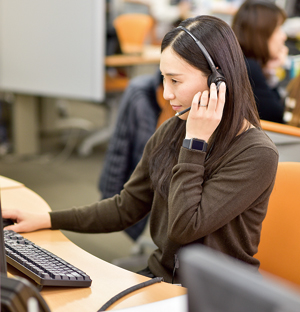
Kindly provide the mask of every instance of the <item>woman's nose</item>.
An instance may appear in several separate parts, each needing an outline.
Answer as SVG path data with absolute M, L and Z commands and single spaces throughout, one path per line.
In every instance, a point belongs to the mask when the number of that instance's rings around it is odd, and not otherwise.
M 171 100 L 175 98 L 175 96 L 171 89 L 171 88 L 168 87 L 166 83 L 165 82 L 164 87 L 163 96 L 165 100 Z

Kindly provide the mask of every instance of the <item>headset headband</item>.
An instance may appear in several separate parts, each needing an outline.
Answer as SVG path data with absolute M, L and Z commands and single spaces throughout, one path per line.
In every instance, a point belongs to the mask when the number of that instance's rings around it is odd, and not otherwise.
M 212 71 L 214 72 L 218 71 L 216 69 L 216 67 L 211 57 L 204 46 L 203 45 L 191 32 L 184 27 L 182 26 L 178 26 L 177 28 L 184 30 L 195 42 L 198 46 L 204 55 Z

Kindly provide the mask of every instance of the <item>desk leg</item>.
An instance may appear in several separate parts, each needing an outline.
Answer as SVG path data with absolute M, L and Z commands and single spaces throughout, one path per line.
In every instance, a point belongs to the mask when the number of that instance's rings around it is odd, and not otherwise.
M 38 98 L 33 96 L 23 95 L 16 94 L 15 97 L 15 101 L 13 105 L 13 120 L 12 124 L 13 130 L 13 139 L 14 153 L 20 155 L 37 154 L 39 151 L 38 124 Z

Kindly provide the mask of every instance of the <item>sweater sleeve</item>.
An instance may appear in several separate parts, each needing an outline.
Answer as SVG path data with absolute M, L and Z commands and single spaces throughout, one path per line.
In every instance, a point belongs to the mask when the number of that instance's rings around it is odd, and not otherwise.
M 105 233 L 123 230 L 139 221 L 149 213 L 151 209 L 154 194 L 151 185 L 148 166 L 149 161 L 148 157 L 152 148 L 156 145 L 157 140 L 160 140 L 161 133 L 164 131 L 164 127 L 160 127 L 150 139 L 146 145 L 141 161 L 138 164 L 130 178 L 119 195 L 115 195 L 114 197 L 102 200 L 87 206 L 70 208 L 65 210 L 50 212 L 52 229 L 60 229 L 88 233 Z
M 216 231 L 247 210 L 253 205 L 257 205 L 257 200 L 266 200 L 270 193 L 274 182 L 278 161 L 278 154 L 274 149 L 262 146 L 245 149 L 237 154 L 227 163 L 221 165 L 219 170 L 216 171 L 210 179 L 203 183 L 205 153 L 181 148 L 178 164 L 173 169 L 173 175 L 170 187 L 169 204 L 168 237 L 173 241 L 182 245 L 188 244 L 212 233 Z
M 150 182 L 141 165 L 138 165 L 129 181 L 125 184 L 123 189 L 120 194 L 110 198 L 99 201 L 90 205 L 52 212 L 50 213 L 52 229 L 61 229 L 79 232 L 90 233 L 105 233 L 123 230 L 137 222 L 147 215 L 150 210 L 153 197 L 150 187 Z

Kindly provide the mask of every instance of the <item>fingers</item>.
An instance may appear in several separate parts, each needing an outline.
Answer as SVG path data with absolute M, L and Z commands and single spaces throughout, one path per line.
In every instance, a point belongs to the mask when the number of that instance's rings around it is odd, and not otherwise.
M 203 91 L 200 101 L 199 106 L 199 110 L 201 111 L 205 111 L 207 108 L 209 104 L 208 103 L 209 98 L 209 94 L 208 90 L 204 90 L 206 91 Z
M 206 90 L 202 92 L 202 95 L 200 91 L 194 97 L 192 103 L 191 110 L 195 112 L 197 112 L 201 109 L 206 109 L 208 105 L 209 94 L 207 90 Z
M 219 93 L 218 98 L 217 105 L 216 109 L 217 113 L 222 114 L 223 112 L 224 107 L 226 98 L 226 86 L 225 82 L 222 82 L 219 89 Z
M 16 210 L 4 210 L 3 208 L 2 213 L 2 217 L 5 219 L 10 219 L 14 221 L 15 223 L 15 224 L 4 227 L 5 230 L 12 230 L 16 232 L 18 232 L 20 227 L 18 223 L 17 224 L 20 213 L 20 211 Z
M 218 111 L 218 112 L 223 111 L 224 106 L 225 102 L 226 90 L 226 86 L 225 82 L 221 82 L 219 89 L 219 93 L 217 90 L 216 83 L 212 83 L 210 87 L 210 92 L 207 90 L 203 91 L 202 94 L 199 91 L 194 97 L 192 103 L 192 111 L 197 112 L 201 112 L 205 113 L 207 111 L 212 113 Z
M 29 232 L 35 230 L 32 223 L 27 221 L 25 221 L 21 219 L 17 220 L 14 221 L 16 222 L 12 225 L 11 225 L 4 227 L 4 230 L 11 230 L 15 232 Z
M 17 223 L 13 224 L 15 225 L 10 225 L 5 227 L 4 230 L 11 230 L 15 232 L 21 233 L 22 232 L 29 232 L 34 230 L 34 229 L 30 223 L 22 221 L 23 222 Z
M 199 92 L 196 94 L 195 95 L 193 99 L 191 107 L 191 111 L 197 112 L 198 108 L 201 95 L 201 92 Z
M 212 83 L 210 86 L 209 102 L 208 105 L 208 111 L 213 112 L 216 110 L 217 103 L 218 97 L 216 85 L 215 83 Z
M 18 227 L 19 227 L 18 224 L 14 224 L 16 225 L 10 225 L 3 228 L 5 230 L 11 230 L 15 232 L 19 232 Z
M 17 210 L 7 210 L 3 209 L 2 212 L 2 216 L 4 219 L 8 219 L 17 220 L 18 214 L 19 216 L 19 211 Z
M 24 213 L 23 211 L 17 210 L 11 209 L 13 210 L 3 210 L 2 213 L 3 218 L 12 219 L 15 223 L 15 224 L 7 226 L 3 229 L 8 230 L 12 230 L 16 232 L 28 232 L 33 230 L 32 228 L 32 224 L 31 219 L 28 213 Z
M 48 212 L 40 213 L 40 214 L 21 211 L 19 210 L 3 210 L 2 213 L 3 218 L 11 219 L 14 220 L 15 224 L 5 227 L 5 229 L 10 230 L 12 230 L 16 232 L 29 232 L 41 229 L 46 229 L 51 228 L 51 220 L 50 216 Z

